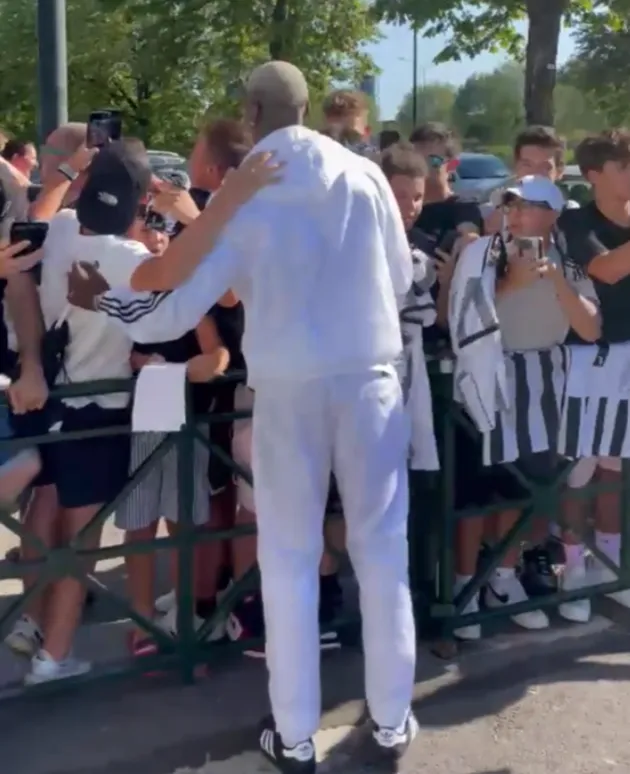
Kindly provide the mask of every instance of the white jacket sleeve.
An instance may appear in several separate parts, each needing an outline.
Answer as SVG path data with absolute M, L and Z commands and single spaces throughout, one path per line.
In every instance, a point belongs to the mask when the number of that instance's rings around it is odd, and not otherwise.
M 233 243 L 222 241 L 204 260 L 187 282 L 172 292 L 163 293 L 135 292 L 128 288 L 113 288 L 102 297 L 98 309 L 123 326 L 128 336 L 138 343 L 169 341 L 179 338 L 196 327 L 206 313 L 232 285 L 242 266 L 241 254 Z

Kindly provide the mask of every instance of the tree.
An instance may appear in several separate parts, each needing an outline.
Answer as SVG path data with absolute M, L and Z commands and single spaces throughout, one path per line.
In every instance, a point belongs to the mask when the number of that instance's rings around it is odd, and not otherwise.
M 515 134 L 524 122 L 522 98 L 524 83 L 523 70 L 517 64 L 508 64 L 490 73 L 470 76 L 458 91 L 453 108 L 453 126 L 467 144 L 493 145 L 511 144 Z
M 197 120 L 206 113 L 224 115 L 237 110 L 243 81 L 254 66 L 276 55 L 292 61 L 306 73 L 315 100 L 333 82 L 356 82 L 374 66 L 360 45 L 376 36 L 376 23 L 360 0 L 302 0 L 298 3 L 278 0 L 182 0 L 171 2 L 160 0 L 67 0 L 68 20 L 69 108 L 72 119 L 84 120 L 92 108 L 115 106 L 123 109 L 126 133 L 140 135 L 149 145 L 177 150 L 187 148 Z M 4 53 L 0 65 L 0 123 L 17 134 L 33 137 L 36 124 L 37 78 L 36 47 L 22 43 L 36 39 L 35 2 L 20 0 L 0 0 L 0 44 Z
M 630 24 L 626 21 L 620 24 L 609 18 L 593 19 L 581 27 L 575 36 L 577 52 L 575 56 L 565 67 L 562 74 L 563 82 L 581 92 L 584 97 L 609 124 L 620 126 L 630 120 L 630 83 L 627 78 L 630 67 Z
M 466 3 L 459 0 L 375 0 L 374 9 L 378 17 L 392 22 L 410 22 L 427 36 L 448 35 L 450 39 L 436 61 L 460 60 L 465 57 L 472 57 L 482 52 L 503 50 L 515 58 L 525 58 L 524 112 L 527 123 L 553 124 L 554 115 L 553 104 L 559 36 L 563 20 L 568 23 L 577 23 L 591 18 L 607 4 L 602 0 L 470 0 Z M 514 23 L 524 18 L 528 23 L 527 41 L 519 32 Z M 613 17 L 613 10 L 608 11 L 608 16 Z
M 422 85 L 417 89 L 416 96 L 417 118 L 415 122 L 416 125 L 432 121 L 450 124 L 457 90 L 452 84 L 435 82 Z M 413 112 L 413 92 L 409 92 L 405 97 L 398 111 L 396 121 L 403 135 L 409 136 L 414 127 Z

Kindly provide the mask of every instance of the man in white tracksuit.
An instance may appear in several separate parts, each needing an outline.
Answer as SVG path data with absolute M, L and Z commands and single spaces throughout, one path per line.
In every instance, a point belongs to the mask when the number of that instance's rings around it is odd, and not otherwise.
M 407 456 L 410 431 L 394 366 L 403 351 L 396 301 L 408 291 L 412 280 L 412 260 L 399 210 L 386 180 L 377 165 L 302 125 L 308 102 L 307 84 L 301 72 L 288 63 L 272 62 L 254 70 L 248 85 L 246 110 L 258 142 L 254 151 L 272 151 L 285 166 L 281 183 L 261 190 L 231 221 L 215 249 L 203 259 L 191 279 L 169 295 L 138 294 L 113 288 L 96 302 L 99 310 L 122 321 L 134 341 L 171 340 L 190 330 L 225 291 L 232 288 L 246 307 L 246 329 L 243 344 L 250 385 L 256 393 L 253 427 L 253 468 L 259 536 L 258 547 L 267 638 L 266 647 L 273 717 L 262 724 L 260 749 L 281 772 L 314 773 L 316 765 L 312 737 L 319 725 L 320 699 L 318 615 L 319 563 L 323 549 L 323 520 L 331 470 L 336 474 L 347 523 L 348 549 L 361 590 L 367 698 L 372 721 L 370 743 L 388 771 L 395 771 L 418 728 L 410 709 L 415 663 L 415 634 L 408 580 L 407 516 L 408 512 Z

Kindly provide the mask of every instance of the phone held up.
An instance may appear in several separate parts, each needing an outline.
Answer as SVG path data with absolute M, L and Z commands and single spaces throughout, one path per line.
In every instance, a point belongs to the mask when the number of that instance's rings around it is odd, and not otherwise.
M 25 241 L 31 242 L 28 246 L 14 257 L 19 257 L 31 254 L 40 249 L 43 245 L 47 235 L 49 226 L 48 222 L 24 221 L 17 221 L 12 224 L 10 232 L 10 244 L 16 244 Z
M 438 245 L 438 247 L 443 253 L 451 254 L 458 239 L 462 236 L 469 233 L 479 234 L 479 229 L 474 223 L 468 222 L 464 222 L 457 225 L 457 228 L 451 230 L 446 233 Z
M 543 237 L 514 237 L 514 243 L 519 257 L 536 263 L 544 257 Z
M 119 140 L 122 135 L 122 116 L 119 110 L 112 109 L 91 111 L 87 127 L 87 145 L 91 148 L 101 148 L 113 141 Z

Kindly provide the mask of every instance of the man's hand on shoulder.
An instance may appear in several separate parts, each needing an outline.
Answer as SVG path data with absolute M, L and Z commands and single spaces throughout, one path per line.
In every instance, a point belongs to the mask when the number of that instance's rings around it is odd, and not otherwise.
M 74 263 L 68 275 L 68 291 L 67 300 L 72 305 L 90 311 L 97 311 L 99 298 L 111 288 L 104 276 L 98 271 L 98 264 L 92 264 L 85 262 Z

